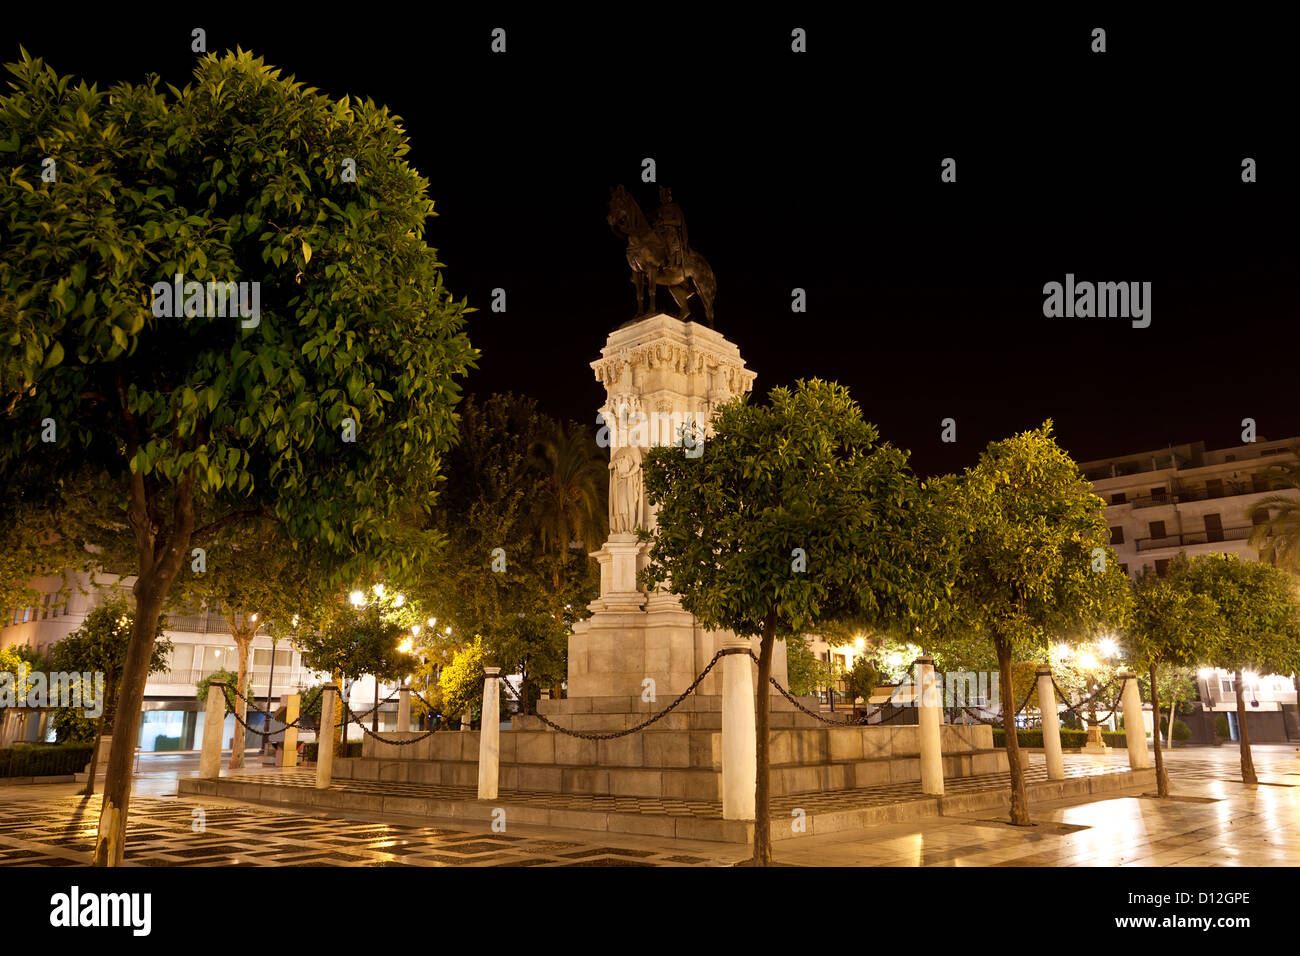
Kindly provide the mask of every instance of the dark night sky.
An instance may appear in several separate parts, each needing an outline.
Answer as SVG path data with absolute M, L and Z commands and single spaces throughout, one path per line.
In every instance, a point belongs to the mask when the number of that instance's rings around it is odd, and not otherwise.
M 205 26 L 210 50 L 244 46 L 330 95 L 370 96 L 403 117 L 413 147 L 409 160 L 428 178 L 440 215 L 428 228 L 453 290 L 479 308 L 468 329 L 483 354 L 469 389 L 533 394 L 550 412 L 592 423 L 602 394 L 588 368 L 609 331 L 632 317 L 634 300 L 622 249 L 604 221 L 609 186 L 624 182 L 651 213 L 657 187 L 640 183 L 640 160 L 650 155 L 687 216 L 691 240 L 718 275 L 717 325 L 757 373 L 757 392 L 812 375 L 846 383 L 886 439 L 911 450 L 919 472 L 970 465 L 986 442 L 1054 418 L 1060 441 L 1079 461 L 1202 439 L 1213 448 L 1238 443 L 1242 417 L 1253 416 L 1267 439 L 1300 435 L 1297 383 L 1297 187 L 1300 165 L 1284 131 L 1294 124 L 1285 30 L 1254 10 L 1248 21 L 1141 24 L 1114 16 L 950 19 L 934 12 L 912 23 L 785 14 L 709 24 L 691 7 L 654 16 L 631 4 L 625 22 L 604 11 L 597 22 L 490 15 L 456 21 L 360 7 L 274 23 L 257 12 L 80 17 L 74 38 L 63 15 L 0 27 L 3 60 L 17 59 L 19 42 L 59 70 L 105 84 L 155 71 L 179 86 L 190 78 L 189 29 Z M 1045 320 L 1041 286 L 1069 272 L 1084 280 L 1153 282 L 1152 327 L 1134 330 L 1126 320 Z M 789 53 L 792 26 L 809 29 L 809 54 Z M 1088 52 L 1091 27 L 1108 27 L 1108 53 Z M 489 54 L 489 30 L 508 29 L 508 54 Z M 1258 159 L 1260 183 L 1240 183 L 1243 156 Z M 808 290 L 808 314 L 790 314 L 790 289 Z M 939 161 L 957 158 L 958 183 L 939 183 Z M 487 310 L 491 288 L 507 289 L 508 313 Z M 940 420 L 957 419 L 958 443 L 940 443 Z

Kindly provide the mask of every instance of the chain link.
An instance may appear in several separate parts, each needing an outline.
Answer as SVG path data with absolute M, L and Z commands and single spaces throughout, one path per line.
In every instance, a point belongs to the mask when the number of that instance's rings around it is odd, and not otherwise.
M 308 707 L 300 704 L 300 715 L 291 722 L 280 721 L 267 712 L 259 708 L 254 701 L 243 695 L 234 686 L 226 685 L 226 690 L 232 692 L 247 705 L 247 709 L 262 715 L 268 722 L 273 720 L 284 725 L 274 730 L 256 730 L 249 726 L 239 715 L 228 695 L 224 695 L 227 713 L 233 714 L 244 727 L 255 734 L 267 736 L 280 733 L 284 730 L 297 727 L 306 715 Z M 317 698 L 323 694 L 323 688 L 317 688 Z M 312 704 L 317 702 L 313 697 Z
M 558 732 L 574 738 L 599 741 L 620 738 L 645 729 L 669 714 L 689 696 L 724 656 L 741 653 L 753 654 L 748 648 L 729 648 L 719 650 L 708 664 L 687 689 L 683 692 L 664 709 L 632 727 L 621 731 L 602 733 L 575 731 L 556 724 L 541 714 L 527 715 L 536 717 L 546 726 Z M 508 682 L 502 680 L 511 698 L 517 703 L 523 704 Z

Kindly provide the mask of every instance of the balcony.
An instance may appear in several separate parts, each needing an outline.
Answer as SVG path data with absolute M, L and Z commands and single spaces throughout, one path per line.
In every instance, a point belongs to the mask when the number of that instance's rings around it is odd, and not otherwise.
M 1204 530 L 1155 538 L 1144 538 L 1136 540 L 1136 550 L 1141 552 L 1159 549 L 1184 547 L 1229 541 L 1247 540 L 1254 529 L 1251 525 L 1210 531 Z

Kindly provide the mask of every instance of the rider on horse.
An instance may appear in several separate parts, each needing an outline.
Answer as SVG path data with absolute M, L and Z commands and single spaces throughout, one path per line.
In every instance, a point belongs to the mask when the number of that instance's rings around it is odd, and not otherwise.
M 667 187 L 659 187 L 659 203 L 654 222 L 655 231 L 663 240 L 667 246 L 668 260 L 666 264 L 668 268 L 683 268 L 685 252 L 687 244 L 685 220 L 681 210 L 672 200 L 671 189 Z

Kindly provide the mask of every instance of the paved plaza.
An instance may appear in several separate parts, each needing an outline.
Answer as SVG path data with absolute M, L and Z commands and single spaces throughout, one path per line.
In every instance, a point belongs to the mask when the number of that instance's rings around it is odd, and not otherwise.
M 999 812 L 939 817 L 777 842 L 777 862 L 803 866 L 1300 866 L 1300 755 L 1291 744 L 1255 747 L 1259 787 L 1240 784 L 1237 748 L 1189 748 L 1169 755 L 1173 800 L 1131 796 L 1035 805 L 1032 829 L 1010 827 Z M 314 865 L 370 866 L 728 866 L 748 857 L 748 848 L 731 844 L 520 826 L 503 833 L 463 823 L 443 826 L 358 813 L 326 815 L 274 809 L 214 798 L 174 796 L 178 778 L 194 773 L 184 756 L 144 762 L 136 786 L 126 863 L 139 866 Z M 89 863 L 100 798 L 77 798 L 74 785 L 0 787 L 0 866 L 75 866 Z M 1071 756 L 1079 771 L 1127 764 L 1123 753 L 1100 757 Z M 1031 755 L 1031 776 L 1040 772 L 1042 755 Z

